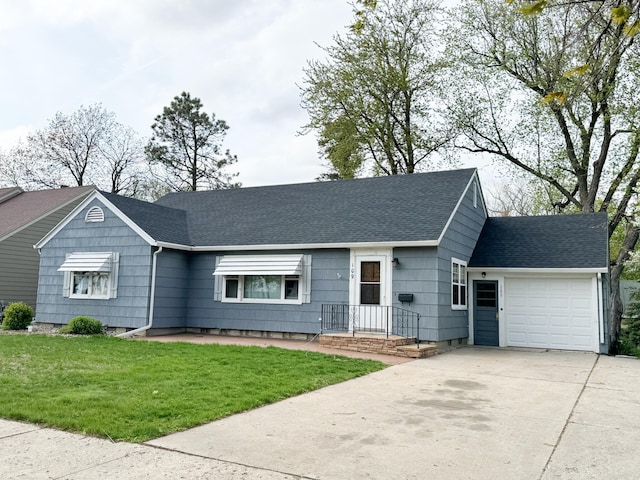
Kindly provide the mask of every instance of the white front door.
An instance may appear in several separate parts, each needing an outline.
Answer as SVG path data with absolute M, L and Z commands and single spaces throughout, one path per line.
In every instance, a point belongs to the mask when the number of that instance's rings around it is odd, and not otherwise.
M 385 333 L 391 330 L 391 319 L 388 308 L 391 304 L 391 249 L 387 250 L 352 250 L 351 255 L 350 301 L 351 306 L 350 317 L 350 331 L 363 332 Z

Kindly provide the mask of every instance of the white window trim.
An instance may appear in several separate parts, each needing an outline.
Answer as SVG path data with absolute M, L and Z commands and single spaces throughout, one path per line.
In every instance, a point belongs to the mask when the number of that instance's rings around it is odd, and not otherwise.
M 112 272 L 67 272 L 70 274 L 71 290 L 69 297 L 73 299 L 100 299 L 105 300 L 110 298 L 111 288 L 111 280 Z M 74 285 L 73 280 L 74 274 L 89 274 L 89 282 L 88 289 L 90 290 L 92 287 L 93 281 L 92 283 L 91 277 L 95 275 L 99 276 L 101 275 L 107 277 L 107 295 L 94 295 L 93 293 L 81 294 L 74 292 Z
M 280 275 L 281 279 L 281 298 L 277 299 L 248 298 L 244 297 L 244 275 L 226 275 L 222 277 L 222 289 L 221 302 L 226 303 L 243 303 L 266 304 L 291 304 L 302 305 L 302 277 L 297 275 Z M 298 282 L 298 298 L 294 299 L 288 299 L 284 298 L 285 294 L 285 281 L 288 279 L 296 279 Z M 227 279 L 238 279 L 238 296 L 227 298 L 226 291 Z
M 478 185 L 476 181 L 474 179 L 473 188 L 473 204 L 474 208 L 477 208 L 478 206 Z
M 450 298 L 451 300 L 451 306 L 452 310 L 468 310 L 468 302 L 469 290 L 468 285 L 467 262 L 453 257 L 451 259 Z M 465 296 L 464 294 L 465 303 L 464 305 L 458 304 L 454 304 L 453 300 L 454 296 L 453 293 L 456 288 L 460 289 L 461 285 L 465 287 Z M 460 267 L 464 267 L 464 282 L 454 283 L 453 278 L 454 271 L 454 267 L 459 269 Z M 462 298 L 459 291 L 458 293 L 458 299 Z M 459 271 L 459 278 L 462 278 Z
M 214 290 L 213 295 L 214 301 L 219 301 L 225 303 L 273 304 L 281 304 L 298 305 L 311 302 L 311 275 L 312 255 L 302 255 L 302 271 L 300 275 L 281 275 L 282 279 L 282 299 L 263 299 L 243 298 L 244 279 L 244 275 L 214 275 Z M 292 278 L 294 277 L 298 278 L 298 299 L 284 299 L 284 282 L 287 277 Z M 238 297 L 234 298 L 226 298 L 226 282 L 227 278 L 238 278 Z M 224 256 L 217 256 L 215 264 L 216 270 Z M 247 274 L 251 276 L 256 274 Z
M 105 300 L 117 298 L 117 294 L 119 270 L 119 253 L 114 251 L 111 255 L 111 268 L 108 274 L 108 286 L 107 295 L 101 295 L 79 294 L 74 293 L 73 278 L 74 273 L 93 273 L 98 274 L 107 272 L 86 272 L 78 270 L 79 271 L 64 271 L 63 284 L 63 297 L 67 298 L 85 300 Z

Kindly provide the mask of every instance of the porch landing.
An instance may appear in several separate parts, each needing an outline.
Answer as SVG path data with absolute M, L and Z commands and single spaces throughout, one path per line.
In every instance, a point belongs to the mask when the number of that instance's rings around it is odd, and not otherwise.
M 415 343 L 416 339 L 392 335 L 388 336 L 384 335 L 378 335 L 369 333 L 365 334 L 359 333 L 354 334 L 350 333 L 332 333 L 328 334 L 320 334 L 319 339 L 320 345 L 324 347 L 364 353 L 375 353 L 410 358 L 426 358 L 434 355 L 438 353 L 438 345 L 423 343 L 419 345 Z

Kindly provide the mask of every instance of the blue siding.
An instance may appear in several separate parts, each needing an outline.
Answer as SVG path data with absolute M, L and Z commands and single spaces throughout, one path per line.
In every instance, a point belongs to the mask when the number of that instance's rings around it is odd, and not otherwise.
M 452 310 L 451 305 L 451 258 L 454 257 L 467 262 L 472 254 L 486 217 L 482 204 L 480 184 L 476 187 L 478 191 L 477 208 L 473 204 L 473 185 L 470 186 L 444 236 L 438 248 L 438 310 L 437 314 L 438 322 L 438 341 L 442 341 L 468 337 L 468 310 Z M 469 285 L 466 292 L 469 293 Z
M 392 288 L 393 306 L 403 308 L 420 314 L 420 336 L 422 340 L 434 341 L 438 340 L 438 303 L 438 270 L 438 260 L 436 247 L 428 248 L 395 248 L 392 255 L 399 259 L 399 266 L 393 269 L 392 276 Z M 414 301 L 410 304 L 401 304 L 398 300 L 398 293 L 413 293 Z
M 96 318 L 106 325 L 113 327 L 138 328 L 146 324 L 148 316 L 148 302 L 150 286 L 152 247 L 96 199 L 85 208 L 81 211 L 41 249 L 40 264 L 40 273 L 37 298 L 37 321 L 43 323 L 66 324 L 72 318 L 78 315 L 86 315 Z M 63 293 L 64 274 L 57 270 L 64 261 L 67 253 L 83 251 L 90 252 L 118 252 L 120 256 L 118 282 L 118 293 L 117 298 L 105 300 L 64 298 Z M 96 205 L 102 207 L 105 215 L 105 221 L 98 223 L 85 223 L 84 218 L 87 210 Z
M 189 326 L 186 316 L 190 282 L 190 264 L 189 260 L 190 254 L 182 251 L 164 250 L 157 255 L 153 328 L 183 328 Z
M 39 322 L 64 324 L 77 315 L 90 315 L 113 327 L 136 328 L 147 325 L 149 310 L 152 261 L 154 248 L 149 245 L 129 227 L 97 200 L 94 200 L 42 248 L 37 305 Z M 264 254 L 268 252 L 187 252 L 165 249 L 157 255 L 155 302 L 153 328 L 195 328 L 314 334 L 320 332 L 321 304 L 349 303 L 349 276 L 350 252 L 347 248 L 272 252 L 267 253 L 299 253 L 312 256 L 311 277 L 311 302 L 298 305 L 214 302 L 214 271 L 217 256 L 236 254 Z M 471 255 L 485 219 L 480 196 L 477 207 L 473 207 L 473 187 L 470 187 L 438 247 L 395 248 L 392 255 L 400 260 L 400 266 L 392 271 L 393 305 L 421 314 L 421 339 L 437 341 L 468 337 L 468 311 L 451 310 L 451 256 L 467 261 Z M 56 271 L 65 259 L 65 254 L 80 251 L 100 251 L 119 252 L 118 298 L 106 300 L 72 299 L 62 297 L 64 273 Z M 94 205 L 102 206 L 106 220 L 101 223 L 84 223 L 85 212 Z M 412 293 L 415 300 L 410 304 L 399 304 L 397 293 Z
M 268 253 L 304 253 L 312 256 L 311 291 L 311 302 L 300 305 L 284 305 L 237 303 L 227 303 L 214 300 L 214 278 L 212 274 L 215 268 L 216 256 L 224 253 L 194 253 L 191 262 L 191 273 L 188 304 L 188 326 L 198 328 L 214 328 L 313 334 L 320 332 L 321 303 L 348 303 L 349 293 L 348 275 L 349 265 L 349 251 L 345 249 L 328 250 L 273 252 Z M 265 254 L 265 252 L 223 252 L 227 254 Z

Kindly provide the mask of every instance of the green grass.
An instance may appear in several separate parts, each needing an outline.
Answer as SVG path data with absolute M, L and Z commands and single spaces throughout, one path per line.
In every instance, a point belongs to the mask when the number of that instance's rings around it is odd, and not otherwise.
M 383 363 L 301 351 L 269 348 L 136 341 L 107 337 L 74 337 L 31 335 L 0 335 L 0 417 L 25 421 L 120 441 L 141 442 L 359 376 L 385 368 Z

